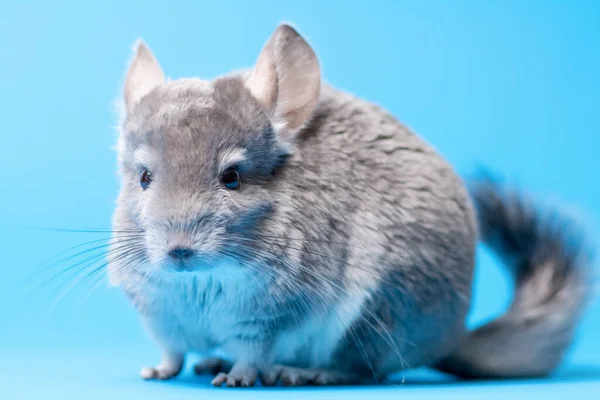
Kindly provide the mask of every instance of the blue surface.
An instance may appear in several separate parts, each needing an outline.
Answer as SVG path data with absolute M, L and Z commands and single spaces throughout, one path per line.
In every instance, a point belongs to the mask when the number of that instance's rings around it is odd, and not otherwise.
M 104 234 L 70 233 L 35 230 L 27 227 L 107 228 L 118 187 L 114 165 L 112 100 L 118 95 L 133 40 L 140 36 L 147 40 L 169 75 L 212 77 L 234 68 L 251 65 L 273 28 L 282 19 L 292 20 L 308 36 L 321 58 L 325 77 L 333 84 L 380 103 L 435 145 L 463 173 L 482 161 L 551 201 L 557 199 L 583 218 L 599 238 L 600 194 L 598 150 L 600 143 L 600 1 L 462 1 L 366 2 L 330 1 L 174 2 L 114 1 L 92 2 L 37 1 L 17 2 L 0 1 L 0 269 L 0 399 L 44 399 L 273 398 L 433 398 L 596 398 L 600 388 L 600 302 L 594 300 L 564 371 L 547 381 L 496 383 L 439 383 L 435 377 L 408 376 L 405 385 L 343 389 L 260 389 L 237 391 L 210 388 L 206 379 L 195 378 L 189 373 L 171 383 L 144 383 L 136 377 L 140 366 L 158 361 L 159 351 L 147 338 L 121 292 L 100 285 L 90 294 L 95 279 L 72 280 L 61 286 L 67 275 L 52 279 L 53 274 L 68 267 L 68 262 L 41 271 L 20 285 L 44 261 L 61 250 L 89 240 L 102 239 Z M 488 254 L 481 254 L 472 324 L 503 310 L 510 287 Z

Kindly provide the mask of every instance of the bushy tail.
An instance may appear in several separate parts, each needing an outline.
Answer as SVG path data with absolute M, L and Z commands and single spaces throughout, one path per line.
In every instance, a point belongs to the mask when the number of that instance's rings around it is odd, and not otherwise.
M 472 185 L 472 195 L 478 215 L 481 240 L 499 255 L 514 278 L 515 286 L 514 299 L 508 311 L 501 317 L 473 331 L 465 342 L 450 356 L 435 366 L 440 370 L 470 379 L 537 377 L 549 374 L 560 362 L 571 343 L 590 291 L 589 274 L 592 254 L 585 249 L 583 233 L 570 221 L 563 216 L 539 210 L 519 193 L 504 187 L 491 178 L 486 177 Z

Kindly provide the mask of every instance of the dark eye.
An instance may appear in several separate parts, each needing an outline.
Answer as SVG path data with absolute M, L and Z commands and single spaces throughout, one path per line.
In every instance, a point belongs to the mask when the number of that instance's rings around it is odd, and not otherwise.
M 140 184 L 143 190 L 146 190 L 149 186 L 152 181 L 152 176 L 150 172 L 146 169 L 143 169 L 143 170 L 140 177 Z
M 239 175 L 238 171 L 234 168 L 230 168 L 224 172 L 221 178 L 221 182 L 222 182 L 224 186 L 231 190 L 235 190 L 239 188 L 240 182 Z

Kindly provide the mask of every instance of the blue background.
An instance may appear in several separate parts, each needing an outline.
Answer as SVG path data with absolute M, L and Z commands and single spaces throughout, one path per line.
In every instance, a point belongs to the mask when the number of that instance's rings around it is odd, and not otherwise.
M 51 276 L 71 265 L 67 261 L 32 274 L 47 258 L 72 245 L 108 237 L 105 233 L 73 233 L 39 230 L 30 227 L 76 228 L 108 228 L 118 185 L 115 169 L 113 100 L 119 94 L 132 43 L 140 35 L 150 44 L 168 75 L 209 77 L 252 64 L 264 42 L 280 20 L 292 20 L 309 39 L 321 58 L 325 79 L 337 86 L 383 105 L 438 148 L 463 173 L 482 162 L 528 188 L 542 199 L 558 203 L 584 220 L 594 238 L 599 238 L 600 192 L 598 150 L 600 143 L 600 1 L 377 1 L 363 2 L 339 1 L 177 1 L 169 2 L 129 1 L 1 1 L 0 6 L 0 399 L 59 398 L 63 399 L 246 398 L 334 398 L 476 398 L 594 398 L 600 391 L 600 303 L 595 298 L 567 363 L 551 381 L 436 384 L 437 375 L 409 375 L 406 385 L 375 388 L 232 390 L 210 388 L 207 379 L 193 377 L 189 371 L 173 382 L 146 383 L 137 378 L 140 366 L 157 362 L 160 353 L 143 332 L 135 313 L 120 292 L 94 280 Z M 481 253 L 471 322 L 475 324 L 502 311 L 508 300 L 510 286 L 487 252 Z

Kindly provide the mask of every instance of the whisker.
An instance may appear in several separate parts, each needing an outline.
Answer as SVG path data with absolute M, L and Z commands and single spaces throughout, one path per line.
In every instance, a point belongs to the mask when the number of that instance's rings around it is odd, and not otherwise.
M 29 281 L 44 271 L 54 267 L 64 262 L 68 261 L 88 252 L 104 247 L 110 246 L 111 242 L 100 246 L 85 250 L 79 253 L 56 260 L 56 258 L 62 255 L 67 254 L 71 251 L 90 245 L 102 242 L 110 241 L 116 239 L 136 239 L 138 235 L 113 235 L 112 237 L 92 240 L 72 246 L 55 254 L 34 268 L 32 272 L 27 275 L 19 285 L 19 288 L 23 288 Z
M 63 269 L 41 283 L 25 297 L 24 301 L 30 298 L 35 293 L 39 291 L 43 287 L 48 285 L 60 277 L 72 270 L 78 267 L 77 271 L 69 276 L 52 292 L 53 297 L 55 293 L 72 279 L 84 271 L 92 266 L 105 257 L 109 257 L 119 252 L 135 246 L 135 243 L 126 243 L 116 247 L 107 252 L 99 251 L 84 259 L 76 262 Z
M 129 263 L 130 260 L 125 260 L 112 268 L 109 266 L 110 262 L 105 263 L 100 270 L 104 269 L 108 266 L 109 272 L 113 272 L 117 273 L 126 267 L 134 270 L 147 261 L 146 257 L 141 257 L 136 261 L 132 259 L 133 263 Z M 106 276 L 101 275 L 96 279 L 92 281 L 92 285 L 91 289 L 84 288 L 87 293 L 80 303 L 76 310 L 80 310 L 93 293 L 99 288 L 103 281 Z M 145 253 L 141 249 L 140 253 Z
M 276 278 L 275 271 L 278 275 L 282 272 L 272 269 L 268 269 L 262 266 L 265 262 L 265 260 L 258 264 L 252 263 L 247 264 L 240 261 L 238 258 L 244 258 L 244 254 L 240 253 L 238 249 L 228 249 L 224 254 L 230 258 L 231 258 L 239 265 L 243 267 L 249 267 L 255 271 L 267 275 L 272 279 Z M 294 300 L 292 304 L 293 308 L 292 313 L 298 326 L 302 323 L 299 309 L 297 305 L 297 301 Z M 269 310 L 269 305 L 266 300 L 263 303 L 263 311 L 264 311 L 271 315 L 272 318 L 276 318 L 274 310 L 271 307 Z M 264 299 L 263 295 L 253 291 L 253 296 L 257 299 Z
M 100 242 L 113 240 L 117 238 L 121 239 L 126 238 L 143 237 L 143 235 L 128 235 L 112 236 L 100 239 L 97 239 L 78 244 L 61 251 L 52 256 L 46 261 L 44 263 L 50 262 L 55 258 L 68 252 L 75 249 L 83 247 L 87 245 L 98 243 Z
M 329 255 L 312 251 L 305 248 L 291 246 L 286 244 L 279 243 L 259 242 L 252 239 L 237 237 L 236 236 L 235 240 L 247 241 L 252 243 L 263 244 L 265 243 L 269 245 L 279 246 L 285 249 L 287 249 L 304 252 L 308 254 L 316 256 L 325 258 L 362 271 L 371 274 L 380 279 L 385 283 L 387 278 L 380 274 L 375 271 L 370 270 L 360 266 L 349 263 L 348 262 Z
M 122 232 L 133 233 L 142 233 L 143 231 L 139 229 L 113 229 L 109 227 L 105 228 L 64 228 L 56 227 L 34 226 L 23 226 L 24 229 L 28 229 L 46 231 L 59 232 L 82 233 L 118 233 Z
M 348 324 L 347 328 L 350 332 L 353 338 L 357 343 L 361 351 L 361 356 L 371 371 L 376 382 L 378 381 L 377 375 L 374 367 L 366 351 L 364 344 L 360 338 L 356 333 L 352 324 Z M 340 322 L 342 326 L 347 325 L 343 320 L 339 314 L 335 309 L 335 307 L 329 306 L 327 310 L 332 311 Z M 323 294 L 316 290 L 312 290 L 311 292 L 322 300 L 324 303 L 328 303 L 327 299 Z M 300 293 L 302 297 L 310 303 L 310 300 L 307 293 L 305 292 L 305 288 L 301 288 Z M 322 314 L 326 316 L 325 314 L 326 310 L 321 310 L 317 308 Z M 339 301 L 343 301 L 340 297 L 333 294 Z M 361 326 L 360 328 L 366 337 L 364 330 Z
M 81 268 L 65 280 L 52 292 L 52 296 L 55 296 L 60 289 L 64 287 L 68 283 L 70 283 L 55 300 L 52 306 L 52 310 L 64 296 L 79 282 L 84 279 L 89 278 L 101 271 L 108 265 L 117 261 L 125 259 L 133 254 L 134 255 L 144 250 L 137 248 L 132 248 L 124 251 L 113 258 L 108 260 L 97 266 L 93 266 L 101 259 L 96 259 Z M 86 268 L 93 267 L 92 269 L 85 274 Z
M 113 254 L 127 249 L 136 245 L 135 240 L 127 240 L 115 247 L 105 252 L 102 250 L 108 246 L 98 246 L 92 249 L 81 252 L 75 256 L 83 255 L 87 254 L 93 251 L 101 250 L 95 253 L 88 257 L 73 264 L 53 275 L 48 281 L 49 282 L 53 281 L 58 277 L 75 268 L 82 265 L 84 263 L 101 258 L 105 256 L 109 257 Z M 68 257 L 65 261 L 69 261 L 75 257 Z
M 346 242 L 336 241 L 322 240 L 303 238 L 296 238 L 275 236 L 263 235 L 257 235 L 253 234 L 253 236 L 263 239 L 267 239 L 285 241 L 290 241 L 308 243 L 312 243 L 330 245 L 343 245 L 352 248 L 364 251 L 372 254 L 379 255 L 384 254 L 381 252 L 377 252 L 367 248 L 360 246 L 350 244 Z
M 397 356 L 401 358 L 398 347 L 396 345 L 389 331 L 385 326 L 379 317 L 378 317 L 371 311 L 366 308 L 362 310 L 370 315 L 386 334 L 386 336 L 381 335 L 382 339 L 384 339 L 389 346 L 396 352 Z M 310 274 L 314 274 L 317 278 L 325 281 L 340 291 L 344 293 L 345 289 L 336 283 L 325 277 L 317 272 L 306 267 L 300 264 L 295 266 L 299 268 Z M 361 315 L 361 317 L 365 323 L 366 323 L 373 329 L 379 333 L 375 326 L 365 317 Z M 334 293 L 332 294 L 337 297 L 338 301 L 342 302 L 345 300 L 340 296 Z
M 72 247 L 59 253 L 46 262 L 46 263 L 57 257 L 57 256 L 82 247 L 96 243 L 110 241 L 106 243 L 86 249 L 53 262 L 47 266 L 43 264 L 35 270 L 39 273 L 41 269 L 47 269 L 52 268 L 64 262 L 69 261 L 77 257 L 93 251 L 111 246 L 111 245 L 125 243 L 135 241 L 141 239 L 141 236 L 127 236 L 116 242 L 114 242 L 115 237 L 110 238 L 106 239 L 100 239 L 88 242 L 78 245 Z

